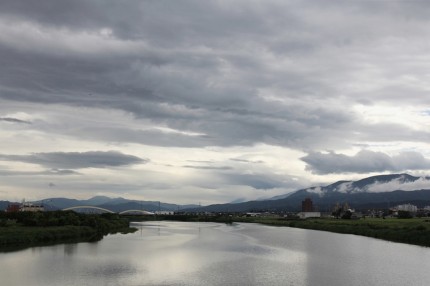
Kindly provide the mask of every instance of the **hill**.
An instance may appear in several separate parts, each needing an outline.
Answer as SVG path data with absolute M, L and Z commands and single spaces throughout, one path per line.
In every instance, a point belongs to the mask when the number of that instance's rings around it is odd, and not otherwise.
M 369 177 L 356 181 L 339 181 L 326 186 L 316 186 L 299 190 L 295 192 L 262 201 L 251 201 L 234 204 L 220 204 L 212 205 L 196 209 L 190 209 L 190 211 L 227 212 L 294 211 L 300 211 L 302 200 L 308 197 L 312 199 L 316 207 L 321 211 L 330 211 L 336 203 L 343 203 L 347 202 L 351 207 L 361 210 L 377 208 L 386 208 L 401 204 L 410 203 L 422 207 L 430 204 L 430 177 L 417 177 L 406 174 L 393 174 L 391 175 L 382 175 Z
M 58 210 L 78 206 L 95 206 L 111 210 L 115 212 L 119 212 L 132 209 L 138 210 L 155 211 L 161 210 L 162 211 L 175 211 L 187 208 L 196 208 L 198 205 L 181 205 L 166 203 L 155 201 L 143 201 L 129 200 L 121 197 L 113 198 L 102 196 L 96 196 L 86 200 L 80 200 L 65 198 L 47 198 L 36 202 L 43 204 L 46 210 Z M 0 201 L 0 210 L 5 210 L 10 202 L 8 201 Z
M 38 202 L 43 203 L 46 210 L 55 210 L 78 206 L 96 206 L 119 212 L 130 209 L 152 211 L 180 211 L 200 212 L 204 211 L 211 212 L 289 211 L 299 211 L 303 200 L 308 197 L 312 199 L 316 207 L 321 211 L 330 211 L 336 203 L 347 203 L 352 207 L 358 210 L 376 209 L 386 208 L 401 204 L 410 203 L 422 207 L 430 205 L 430 177 L 418 177 L 407 174 L 392 174 L 367 177 L 356 181 L 350 181 L 342 180 L 326 186 L 314 186 L 265 200 L 261 200 L 210 205 L 201 207 L 196 205 L 181 205 L 152 201 L 139 201 L 122 198 L 112 198 L 104 196 L 98 196 L 85 200 L 80 200 L 64 198 L 47 198 Z M 9 202 L 0 200 L 0 209 L 5 209 Z

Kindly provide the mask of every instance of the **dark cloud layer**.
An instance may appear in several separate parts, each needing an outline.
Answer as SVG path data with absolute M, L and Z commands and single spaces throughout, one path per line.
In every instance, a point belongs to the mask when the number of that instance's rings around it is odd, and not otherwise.
M 131 182 L 132 189 L 141 191 L 182 189 L 194 195 L 194 187 L 204 190 L 225 190 L 243 192 L 250 191 L 300 188 L 317 174 L 388 172 L 430 169 L 428 162 L 430 87 L 428 75 L 430 58 L 428 52 L 430 1 L 419 1 L 269 0 L 265 1 L 169 0 L 164 1 L 140 0 L 119 1 L 111 0 L 1 0 L 0 5 L 0 132 L 1 160 L 31 163 L 39 169 L 37 175 L 53 176 L 60 182 L 55 189 L 67 186 L 71 190 L 97 183 L 101 190 L 108 168 L 143 164 L 149 161 L 139 156 L 150 152 L 155 164 L 145 166 L 146 177 L 134 170 L 119 170 L 105 183 L 111 190 L 118 191 L 116 180 Z M 19 164 L 9 164 L 3 174 L 19 172 Z M 382 152 L 362 151 L 353 156 L 343 155 L 358 147 Z M 84 176 L 63 176 L 85 168 L 98 168 L 103 170 L 80 170 Z M 49 178 L 37 176 L 37 180 L 22 182 L 30 186 Z M 18 183 L 11 179 L 4 183 L 10 191 Z M 91 152 L 59 152 L 70 150 L 91 150 Z M 119 151 L 103 152 L 108 147 Z M 94 176 L 91 183 L 87 172 Z M 334 150 L 326 154 L 321 150 Z
M 53 176 L 51 175 L 57 176 L 80 175 L 80 173 L 73 170 L 53 169 L 49 170 L 43 171 L 18 171 L 4 170 L 0 170 L 0 176 Z
M 0 117 L 0 121 L 8 122 L 13 123 L 27 124 L 31 124 L 31 122 L 15 118 L 7 117 Z
M 425 170 L 430 168 L 430 160 L 426 159 L 422 154 L 415 152 L 403 152 L 395 156 L 390 156 L 384 153 L 363 150 L 353 156 L 349 156 L 342 154 L 338 154 L 334 152 L 325 153 L 317 152 L 313 152 L 302 158 L 303 161 L 307 163 L 306 169 L 316 174 L 349 173 L 387 172 L 385 171 L 396 172 L 410 170 Z
M 344 106 L 329 107 L 331 99 L 338 104 L 393 101 L 430 104 L 430 99 L 425 96 L 404 98 L 403 94 L 420 94 L 425 91 L 417 85 L 404 86 L 395 79 L 411 74 L 419 78 L 424 69 L 408 52 L 408 47 L 396 42 L 389 54 L 408 57 L 413 66 L 406 66 L 394 58 L 391 64 L 382 60 L 373 45 L 385 47 L 384 41 L 403 36 L 409 45 L 420 41 L 426 34 L 417 28 L 428 20 L 419 16 L 430 9 L 426 1 L 398 2 L 384 1 L 384 5 L 361 0 L 346 5 L 341 1 L 307 1 L 303 3 L 295 1 L 269 1 L 262 3 L 203 1 L 127 1 L 120 4 L 115 1 L 60 1 L 48 0 L 31 3 L 27 1 L 5 0 L 0 5 L 0 28 L 4 31 L 0 41 L 0 63 L 9 69 L 0 69 L 0 98 L 15 101 L 81 106 L 123 110 L 143 119 L 178 130 L 205 134 L 198 138 L 182 138 L 177 134 L 143 134 L 138 130 L 122 130 L 129 136 L 119 137 L 129 141 L 162 146 L 229 146 L 262 143 L 299 148 L 322 149 L 350 144 L 342 138 L 354 138 L 357 131 L 369 136 L 385 129 L 383 124 L 374 123 L 370 129 L 358 119 L 356 113 Z M 351 87 L 355 82 L 367 84 L 367 63 L 381 70 L 380 79 L 383 84 L 372 91 L 372 96 Z M 101 134 L 100 140 L 116 141 Z M 395 28 L 403 23 L 403 31 Z M 387 25 L 375 25 L 381 20 Z M 397 123 L 393 128 L 405 128 Z M 418 17 L 410 18 L 416 12 Z
M 57 169 L 66 169 L 95 168 L 117 167 L 138 164 L 143 164 L 149 161 L 148 160 L 139 158 L 135 156 L 123 154 L 119 152 L 113 151 L 104 152 L 100 151 L 90 151 L 88 152 L 70 152 L 36 153 L 29 155 L 7 155 L 1 154 L 0 157 L 1 160 L 15 161 L 36 164 L 54 169 L 52 172 L 56 174 L 65 172 L 67 173 L 71 171 L 59 170 Z

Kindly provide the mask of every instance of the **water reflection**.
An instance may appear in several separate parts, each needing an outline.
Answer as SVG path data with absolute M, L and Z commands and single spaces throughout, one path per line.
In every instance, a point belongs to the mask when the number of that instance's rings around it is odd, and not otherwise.
M 422 263 L 430 263 L 430 252 L 428 248 L 383 241 L 375 239 L 351 235 L 341 235 L 327 232 L 313 231 L 306 231 L 305 242 L 305 250 L 311 258 L 306 265 L 307 279 L 309 285 L 327 285 L 336 281 L 337 285 L 363 285 L 363 280 L 368 285 L 426 285 L 430 275 L 420 270 Z M 421 255 L 426 252 L 426 257 Z
M 64 253 L 66 256 L 70 256 L 76 253 L 77 249 L 77 244 L 65 244 L 64 247 Z
M 98 243 L 88 243 L 70 244 L 47 247 L 38 247 L 17 252 L 0 254 L 0 275 L 3 285 L 178 285 L 365 285 L 425 285 L 430 279 L 429 271 L 422 271 L 422 265 L 430 265 L 430 249 L 387 242 L 363 237 L 297 229 L 271 227 L 253 224 L 236 224 L 230 225 L 209 223 L 153 222 L 151 223 L 134 223 L 140 230 L 136 233 L 124 235 L 110 235 Z

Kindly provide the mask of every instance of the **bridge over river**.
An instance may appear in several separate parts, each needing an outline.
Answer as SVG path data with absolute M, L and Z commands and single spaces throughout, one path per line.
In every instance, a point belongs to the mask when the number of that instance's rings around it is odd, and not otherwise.
M 88 209 L 96 210 L 98 211 L 110 213 L 117 213 L 108 209 L 94 206 L 74 206 L 67 208 L 61 210 L 65 211 L 69 210 Z M 129 210 L 122 211 L 117 214 L 123 215 L 121 214 L 130 214 L 137 213 L 145 215 L 155 215 L 155 213 L 144 210 L 140 210 L 131 209 Z

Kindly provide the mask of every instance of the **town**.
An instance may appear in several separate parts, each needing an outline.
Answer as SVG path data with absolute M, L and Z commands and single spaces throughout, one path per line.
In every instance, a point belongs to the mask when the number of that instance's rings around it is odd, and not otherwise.
M 346 202 L 342 203 L 336 203 L 331 209 L 331 211 L 320 211 L 317 205 L 313 203 L 312 199 L 308 197 L 303 200 L 301 204 L 301 212 L 276 211 L 234 212 L 202 212 L 198 210 L 189 211 L 185 210 L 181 211 L 176 211 L 156 210 L 152 212 L 141 210 L 129 210 L 117 212 L 121 214 L 134 215 L 161 215 L 165 216 L 180 215 L 189 215 L 202 214 L 208 216 L 230 215 L 252 217 L 282 217 L 288 219 L 330 218 L 343 219 L 356 219 L 375 218 L 397 218 L 430 217 L 430 206 L 419 208 L 411 203 L 397 205 L 386 209 L 371 209 L 363 211 L 357 211 Z M 43 203 L 37 202 L 27 202 L 23 201 L 22 203 L 9 203 L 7 207 L 4 211 L 8 213 L 17 212 L 41 212 L 48 211 L 45 207 Z M 89 213 L 94 214 L 107 212 L 114 213 L 114 211 L 95 206 L 77 206 L 64 209 L 65 210 L 74 210 L 81 213 Z

